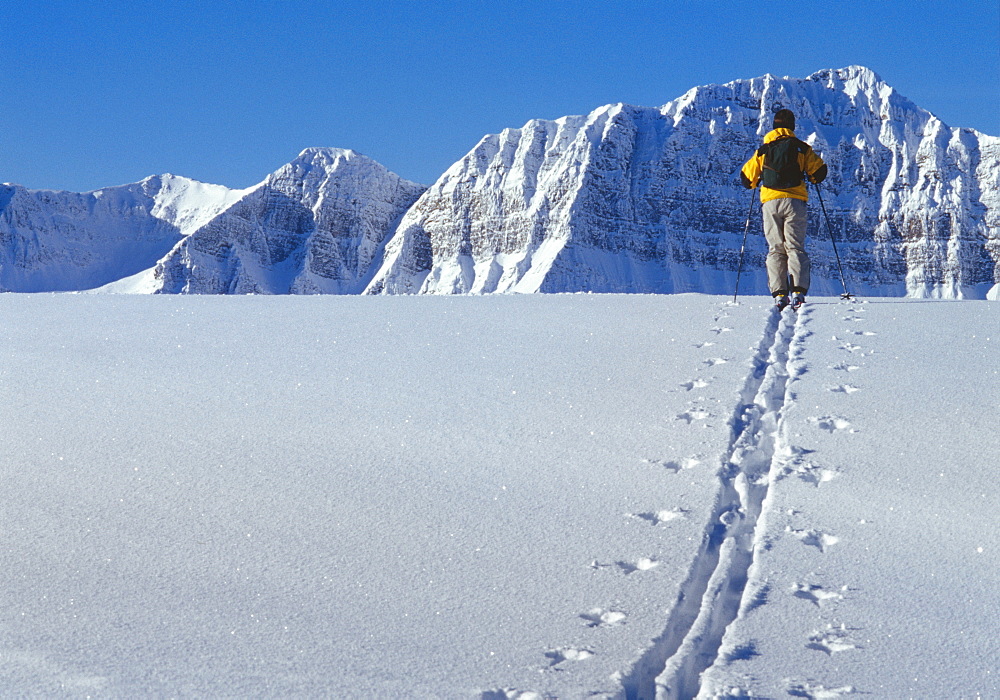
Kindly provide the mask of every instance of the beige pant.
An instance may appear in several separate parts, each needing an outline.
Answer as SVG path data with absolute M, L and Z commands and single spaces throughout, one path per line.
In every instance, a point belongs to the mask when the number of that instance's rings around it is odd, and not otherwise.
M 805 201 L 793 198 L 780 198 L 765 202 L 762 206 L 764 234 L 769 246 L 766 262 L 769 284 L 771 293 L 795 291 L 807 292 L 810 284 L 810 262 L 804 248 L 807 223 L 807 205 Z

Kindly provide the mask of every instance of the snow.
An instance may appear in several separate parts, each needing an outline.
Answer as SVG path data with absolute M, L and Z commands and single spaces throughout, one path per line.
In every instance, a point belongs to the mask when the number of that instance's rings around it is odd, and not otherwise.
M 388 232 L 425 188 L 396 176 L 374 161 L 349 149 L 309 148 L 249 191 L 224 211 L 206 221 L 170 251 L 146 277 L 107 287 L 104 291 L 134 293 L 237 294 L 251 293 L 274 294 L 360 293 L 370 280 L 376 261 L 380 259 Z
M 183 238 L 215 218 L 251 190 L 234 190 L 167 174 L 150 177 L 141 182 L 85 193 L 32 190 L 13 185 L 0 194 L 0 237 L 4 242 L 0 255 L 0 290 L 23 292 L 76 291 L 95 288 L 146 273 Z M 140 286 L 131 291 L 148 292 L 147 288 Z
M 610 697 L 986 697 L 997 696 L 998 557 L 993 535 L 1000 503 L 992 484 L 1000 443 L 995 427 L 1000 381 L 1000 305 L 988 302 L 815 299 L 799 314 L 774 315 L 766 299 L 687 295 L 511 295 L 439 297 L 7 295 L 1 296 L 0 387 L 5 397 L 0 438 L 4 507 L 0 511 L 0 685 L 5 695 L 228 695 L 469 698 Z
M 776 458 L 771 464 L 765 527 L 760 530 L 752 596 L 762 600 L 728 631 L 724 650 L 733 658 L 713 669 L 712 686 L 737 685 L 759 695 L 805 688 L 852 688 L 881 697 L 988 697 L 999 690 L 994 660 L 1000 651 L 994 626 L 1000 612 L 996 546 L 986 540 L 997 523 L 998 500 L 991 465 L 1000 454 L 995 408 L 1000 391 L 997 311 L 988 303 L 907 303 L 887 302 L 814 308 L 798 323 L 793 341 L 792 378 L 784 401 Z
M 154 267 L 115 281 L 92 290 L 85 290 L 84 293 L 134 294 L 155 294 L 160 287 L 155 275 L 156 268 Z
M 209 222 L 255 189 L 254 187 L 238 190 L 234 190 L 223 186 L 199 182 L 188 178 L 166 174 L 161 176 L 148 178 L 142 184 L 156 191 L 155 204 L 149 214 L 177 227 L 182 236 L 188 236 Z
M 549 121 L 538 119 L 484 138 L 411 206 L 385 246 L 386 254 L 366 294 L 534 292 L 723 293 L 733 285 L 711 283 L 734 277 L 739 265 L 736 252 L 746 247 L 747 270 L 762 270 L 766 249 L 756 214 L 748 237 L 742 238 L 749 199 L 738 178 L 739 169 L 771 128 L 771 116 L 779 107 L 791 107 L 797 116 L 797 135 L 812 145 L 830 167 L 822 188 L 825 204 L 812 194 L 808 247 L 813 264 L 812 293 L 836 294 L 845 276 L 853 291 L 867 295 L 981 299 L 996 282 L 997 232 L 995 225 L 999 139 L 948 126 L 898 93 L 865 67 L 852 66 L 838 70 L 822 70 L 804 79 L 767 77 L 699 87 L 657 109 L 619 104 L 601 106 L 585 116 Z M 745 292 L 767 293 L 766 276 L 750 274 L 744 282 Z

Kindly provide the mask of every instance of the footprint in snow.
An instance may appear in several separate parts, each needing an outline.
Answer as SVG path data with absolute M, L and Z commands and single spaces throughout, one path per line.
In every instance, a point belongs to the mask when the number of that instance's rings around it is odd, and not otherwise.
M 723 333 L 730 332 L 734 329 L 726 327 L 714 327 L 709 330 L 717 335 L 721 335 Z
M 877 334 L 876 332 L 872 331 L 851 331 L 854 335 L 863 336 L 876 336 Z
M 818 488 L 822 483 L 827 483 L 840 476 L 840 472 L 834 469 L 825 468 L 805 461 L 797 461 L 785 466 L 781 474 L 781 478 L 788 476 L 794 475 L 803 481 L 814 484 Z
M 692 409 L 676 416 L 676 420 L 684 420 L 689 424 L 695 421 L 709 418 L 712 414 L 702 409 Z
M 605 610 L 601 608 L 595 608 L 586 613 L 582 614 L 578 616 L 586 622 L 587 627 L 600 628 L 616 627 L 624 624 L 627 617 L 626 613 L 614 610 Z
M 653 558 L 643 557 L 634 562 L 617 561 L 616 565 L 622 570 L 625 575 L 630 575 L 639 571 L 650 571 L 661 563 Z
M 762 655 L 757 649 L 757 643 L 754 639 L 748 642 L 735 647 L 724 653 L 725 660 L 730 663 L 737 661 L 747 661 Z M 743 689 L 734 688 L 729 690 L 725 697 L 737 698 L 750 697 Z
M 771 590 L 770 584 L 764 584 L 750 597 L 746 608 L 747 612 L 755 610 L 767 604 Z
M 703 363 L 710 367 L 719 365 L 724 364 L 728 362 L 728 360 L 724 358 L 711 358 L 704 361 Z
M 587 649 L 567 648 L 556 649 L 546 652 L 545 657 L 550 660 L 549 668 L 554 668 L 565 662 L 577 662 L 592 658 L 596 654 L 592 651 Z
M 648 522 L 654 526 L 686 518 L 689 511 L 679 508 L 673 509 L 666 509 L 653 512 L 649 512 L 634 514 L 629 514 L 629 517 L 640 519 Z
M 794 445 L 786 445 L 779 448 L 776 455 L 781 459 L 788 462 L 795 461 L 801 461 L 806 458 L 806 456 L 816 452 L 816 450 L 808 449 Z
M 693 457 L 689 457 L 681 460 L 662 460 L 644 459 L 643 461 L 648 464 L 666 469 L 676 474 L 680 471 L 694 468 L 701 463 L 699 459 Z
M 515 688 L 504 688 L 496 690 L 486 691 L 479 696 L 479 700 L 544 700 L 548 697 L 539 692 L 533 691 L 526 691 Z
M 795 584 L 793 587 L 793 595 L 798 598 L 810 601 L 818 607 L 822 607 L 826 603 L 842 599 L 844 597 L 842 592 L 847 590 L 847 586 L 842 587 L 839 592 L 826 589 L 819 585 L 811 584 Z
M 793 682 L 787 689 L 788 694 L 793 697 L 805 698 L 809 700 L 837 700 L 845 695 L 852 694 L 856 692 L 854 687 L 850 685 L 833 688 L 828 688 L 820 684 L 814 684 L 810 682 Z
M 814 529 L 806 530 L 797 530 L 787 527 L 786 530 L 801 540 L 805 545 L 817 547 L 821 552 L 826 553 L 827 549 L 840 541 L 838 537 Z
M 694 345 L 695 348 L 702 349 L 714 346 L 716 343 L 708 341 L 700 343 Z
M 834 416 L 824 416 L 822 417 L 812 417 L 808 418 L 809 422 L 815 425 L 820 429 L 831 433 L 831 434 L 843 432 L 855 433 L 859 431 L 851 427 L 851 423 L 845 418 Z
M 481 694 L 479 700 L 545 700 L 545 697 L 540 693 L 533 691 L 523 691 L 511 688 L 500 689 L 502 690 L 487 691 Z
M 694 380 L 690 381 L 680 384 L 680 386 L 688 391 L 691 391 L 695 389 L 705 388 L 705 387 L 709 386 L 709 382 L 699 379 Z
M 643 459 L 643 461 L 654 466 L 661 467 L 670 471 L 676 474 L 682 469 L 682 465 L 677 461 Z
M 809 638 L 810 642 L 806 646 L 807 648 L 825 652 L 829 655 L 857 648 L 860 648 L 850 640 L 846 627 L 843 625 L 836 627 L 832 625 L 828 625 L 826 629 L 814 632 Z
M 854 385 L 848 384 L 835 385 L 837 386 L 828 387 L 828 390 L 835 393 L 839 393 L 850 394 L 856 392 L 860 390 L 860 388 Z
M 852 372 L 861 368 L 858 366 L 845 363 L 840 363 L 835 365 L 831 366 L 831 369 L 839 371 L 843 371 Z
M 855 345 L 849 342 L 845 342 L 838 345 L 838 349 L 844 350 L 851 353 L 855 353 L 863 348 L 861 347 L 863 346 Z

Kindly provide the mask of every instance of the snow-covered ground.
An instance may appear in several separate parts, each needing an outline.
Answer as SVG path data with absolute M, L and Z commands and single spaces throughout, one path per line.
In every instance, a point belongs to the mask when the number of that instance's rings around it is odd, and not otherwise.
M 1000 698 L 996 467 L 1000 461 L 1000 303 L 879 300 L 852 303 L 826 298 L 778 318 L 765 299 L 704 296 L 260 297 L 5 295 L 0 298 L 0 480 L 0 694 L 7 696 L 268 696 L 501 698 L 651 697 Z

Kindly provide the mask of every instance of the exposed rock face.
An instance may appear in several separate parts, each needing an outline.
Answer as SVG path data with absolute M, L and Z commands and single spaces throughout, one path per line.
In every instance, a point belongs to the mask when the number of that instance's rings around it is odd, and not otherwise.
M 819 72 L 803 80 L 762 78 L 694 89 L 658 110 L 613 104 L 585 116 L 535 122 L 485 138 L 436 182 L 406 215 L 386 248 L 386 259 L 367 291 L 371 293 L 596 292 L 731 292 L 750 198 L 738 183 L 738 171 L 771 127 L 772 113 L 785 106 L 797 113 L 797 135 L 812 144 L 831 167 L 822 195 L 851 290 L 871 294 L 962 297 L 984 295 L 1000 278 L 1000 139 L 965 129 L 951 129 L 901 96 L 865 67 Z M 814 292 L 838 293 L 840 282 L 829 232 L 814 195 L 811 207 L 811 248 L 814 265 Z M 744 267 L 743 290 L 766 293 L 763 259 L 766 251 L 755 212 Z
M 148 178 L 139 183 L 84 193 L 31 190 L 8 184 L 0 186 L 0 291 L 32 292 L 78 290 L 95 288 L 151 267 L 181 239 L 211 219 L 238 197 L 239 193 L 224 187 L 204 184 L 186 178 L 165 175 Z
M 400 178 L 372 160 L 347 149 L 308 149 L 291 163 L 278 170 L 222 214 L 186 238 L 156 266 L 155 275 L 158 291 L 169 293 L 255 293 L 274 294 L 297 293 L 361 293 L 381 258 L 383 244 L 404 211 L 418 198 L 424 187 Z

